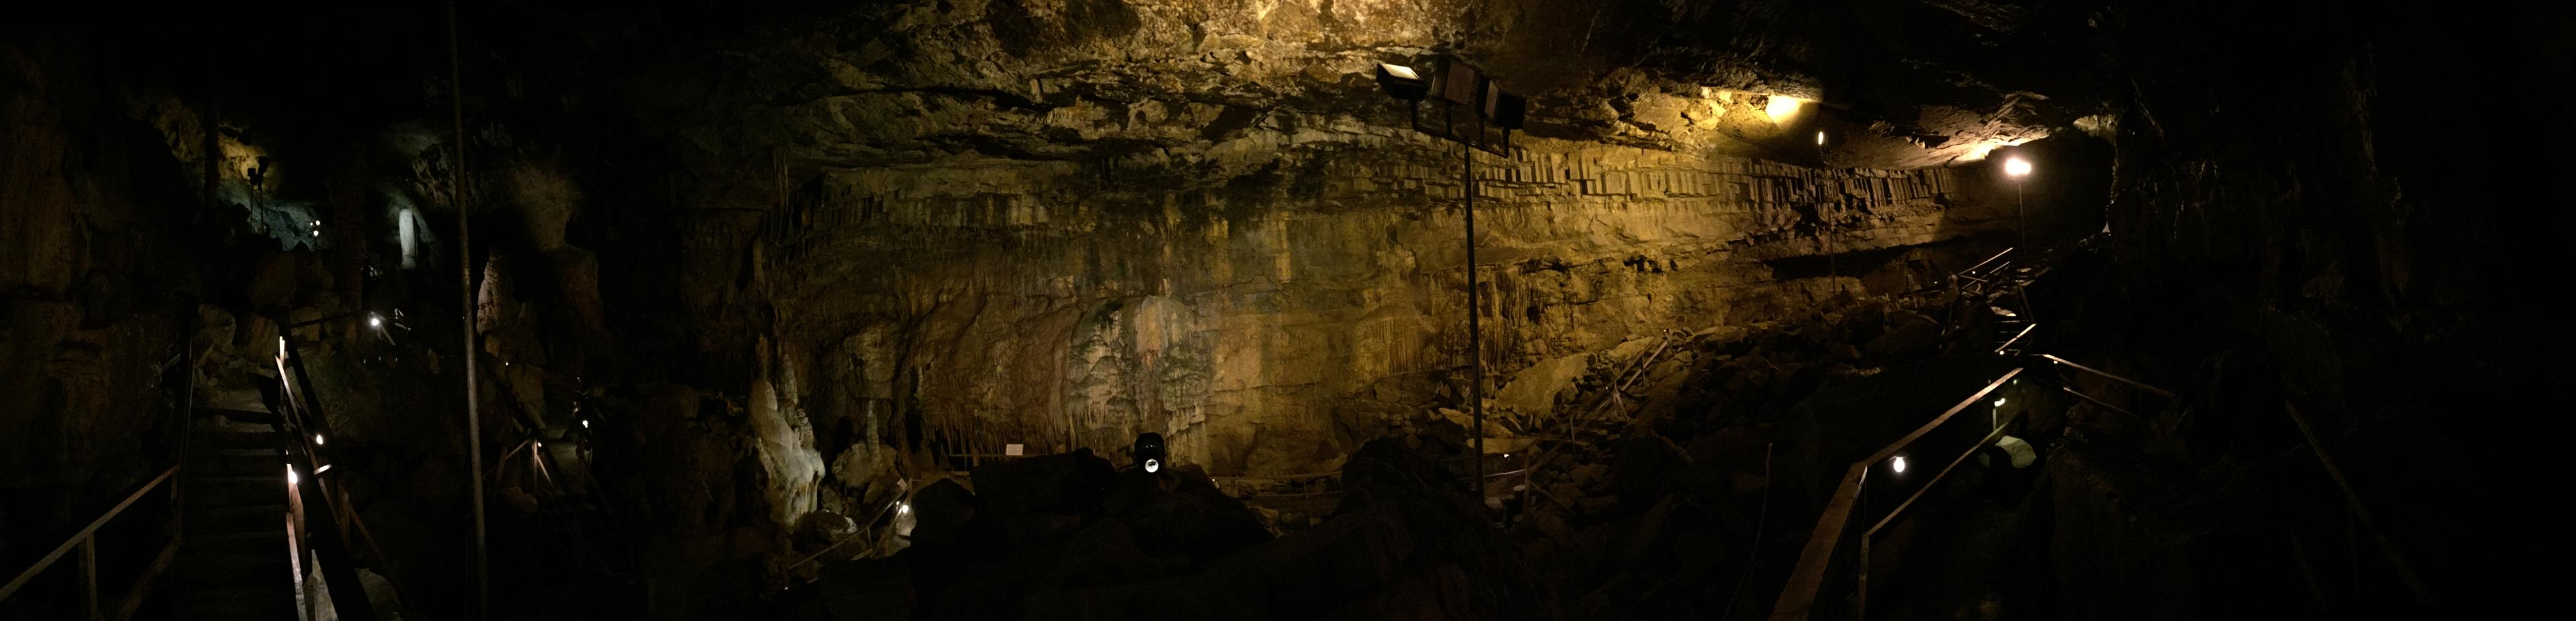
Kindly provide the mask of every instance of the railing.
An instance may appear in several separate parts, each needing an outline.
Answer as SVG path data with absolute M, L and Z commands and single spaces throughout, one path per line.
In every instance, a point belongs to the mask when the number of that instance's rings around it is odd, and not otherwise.
M 181 465 L 174 465 L 111 508 L 5 585 L 0 587 L 0 601 L 5 601 L 73 550 L 79 550 L 84 600 L 84 617 L 92 620 L 111 618 L 121 621 L 130 618 L 140 605 L 148 588 L 176 557 L 180 542 L 175 524 L 178 512 L 174 510 L 171 540 L 144 570 L 122 597 L 116 599 L 117 607 L 112 616 L 102 609 L 99 591 L 97 548 L 97 534 L 105 526 L 142 498 L 173 479 L 181 469 Z M 170 485 L 174 507 L 178 504 L 177 485 Z
M 1861 501 L 1870 470 L 1904 454 L 1912 445 L 2023 373 L 2025 369 L 2016 368 L 2001 375 L 1970 396 L 1952 406 L 1935 418 L 1849 467 L 1813 531 L 1786 586 L 1774 606 L 1770 620 L 1791 621 L 1807 619 L 1813 611 L 1818 594 L 1823 590 L 1833 558 Z M 1862 533 L 1860 587 L 1865 594 L 1868 538 L 1891 522 L 1927 490 L 1944 478 L 1958 464 L 1993 440 L 1993 436 L 2008 427 L 1998 420 L 1985 440 L 1970 446 L 1931 478 L 1923 482 L 1915 493 Z
M 292 437 L 287 454 L 290 472 L 306 475 L 299 480 L 290 476 L 289 537 L 298 555 L 295 560 L 298 600 L 304 600 L 306 568 L 318 566 L 336 617 L 363 619 L 377 618 L 356 570 L 360 565 L 349 545 L 353 531 L 363 537 L 379 571 L 392 583 L 401 584 L 388 560 L 347 501 L 345 490 L 325 480 L 332 465 L 321 457 L 329 433 L 327 418 L 323 415 L 301 355 L 286 337 L 281 336 L 277 367 L 281 392 L 280 423 Z M 317 528 L 306 519 L 307 509 L 317 507 L 329 518 L 329 527 Z M 303 611 L 310 618 L 310 606 Z

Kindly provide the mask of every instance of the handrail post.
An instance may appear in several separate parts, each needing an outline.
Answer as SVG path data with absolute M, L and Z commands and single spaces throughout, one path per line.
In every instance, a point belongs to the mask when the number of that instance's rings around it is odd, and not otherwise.
M 85 595 L 85 616 L 91 621 L 99 621 L 100 610 L 97 592 L 96 549 L 96 538 L 94 534 L 84 538 L 80 546 L 82 572 Z

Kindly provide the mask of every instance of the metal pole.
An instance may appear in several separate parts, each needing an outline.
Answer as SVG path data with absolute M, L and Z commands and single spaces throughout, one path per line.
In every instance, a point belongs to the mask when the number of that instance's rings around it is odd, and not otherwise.
M 1476 476 L 1479 507 L 1485 502 L 1486 492 L 1484 453 L 1484 413 L 1481 396 L 1483 369 L 1481 354 L 1480 312 L 1476 256 L 1474 205 L 1476 183 L 1473 177 L 1472 164 L 1473 145 L 1462 141 L 1462 178 L 1465 198 L 1466 262 L 1469 297 L 1469 314 L 1471 369 L 1470 399 L 1475 427 L 1472 448 L 1476 454 Z
M 2016 205 L 2018 245 L 2027 245 L 2026 213 L 2024 209 L 2023 192 L 2023 182 L 2017 177 L 2014 182 L 2016 189 Z
M 462 88 L 458 44 L 458 25 L 455 2 L 449 2 L 452 117 L 455 133 L 455 158 L 450 173 L 452 200 L 457 208 L 458 234 L 457 252 L 460 268 L 461 310 L 466 410 L 473 524 L 475 568 L 475 608 L 478 619 L 489 619 L 488 566 L 478 399 L 476 358 L 477 354 L 476 298 L 473 262 L 470 250 L 470 220 L 462 177 L 465 163 L 466 136 L 462 120 Z

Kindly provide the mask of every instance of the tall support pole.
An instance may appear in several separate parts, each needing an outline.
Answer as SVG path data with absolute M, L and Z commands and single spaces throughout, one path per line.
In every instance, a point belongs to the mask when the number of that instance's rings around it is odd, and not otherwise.
M 458 24 L 455 2 L 449 2 L 452 117 L 455 134 L 455 156 L 451 170 L 451 198 L 457 210 L 458 234 L 457 252 L 460 268 L 461 310 L 468 451 L 475 562 L 475 601 L 476 619 L 490 619 L 485 510 L 476 362 L 478 349 L 475 278 L 470 242 L 470 218 L 462 180 L 467 142 L 462 119 L 461 65 L 458 49 Z
M 1473 146 L 1462 141 L 1462 178 L 1465 201 L 1465 241 L 1467 280 L 1469 292 L 1469 314 L 1471 369 L 1471 384 L 1469 394 L 1474 425 L 1472 448 L 1476 454 L 1476 487 L 1480 506 L 1486 497 L 1484 438 L 1484 413 L 1481 392 L 1484 374 L 1481 352 L 1480 310 L 1475 237 L 1475 204 L 1476 185 L 1472 168 Z
M 2024 207 L 2023 181 L 2017 177 L 2014 182 L 2016 190 L 2016 206 L 2018 246 L 2026 246 L 2028 242 L 2027 237 L 2026 214 Z

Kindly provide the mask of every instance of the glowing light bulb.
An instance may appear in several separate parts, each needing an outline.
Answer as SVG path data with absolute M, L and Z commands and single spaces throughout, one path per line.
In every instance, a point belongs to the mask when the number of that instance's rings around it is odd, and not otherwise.
M 1892 459 L 1891 466 L 1893 471 L 1900 474 L 1906 470 L 1906 461 L 1904 457 L 1899 456 Z
M 278 356 L 283 359 L 287 354 L 287 342 L 284 336 L 278 337 Z
M 288 485 L 292 486 L 299 482 L 299 477 L 297 473 L 290 464 L 286 469 L 286 478 Z
M 911 511 L 908 503 L 899 504 L 898 510 L 898 514 L 907 514 Z
M 1158 459 L 1147 459 L 1144 463 L 1144 470 L 1149 473 L 1153 473 L 1158 472 L 1161 465 Z
M 585 428 L 591 427 L 590 421 L 586 420 L 582 420 L 581 425 Z
M 321 434 L 318 433 L 314 435 L 314 442 L 317 446 L 325 444 L 325 437 Z
M 1826 138 L 1825 132 L 1820 131 L 1816 133 L 1815 140 L 1817 145 L 1821 146 L 1825 144 Z
M 2011 177 L 2023 177 L 2032 173 L 2033 167 L 2029 162 L 2016 156 L 2008 159 L 2005 164 L 2005 172 Z
M 1765 113 L 1776 123 L 1797 114 L 1802 104 L 1797 98 L 1781 95 L 1771 95 L 1765 107 Z
M 382 327 L 383 323 L 382 317 L 371 313 L 368 319 L 369 327 Z

